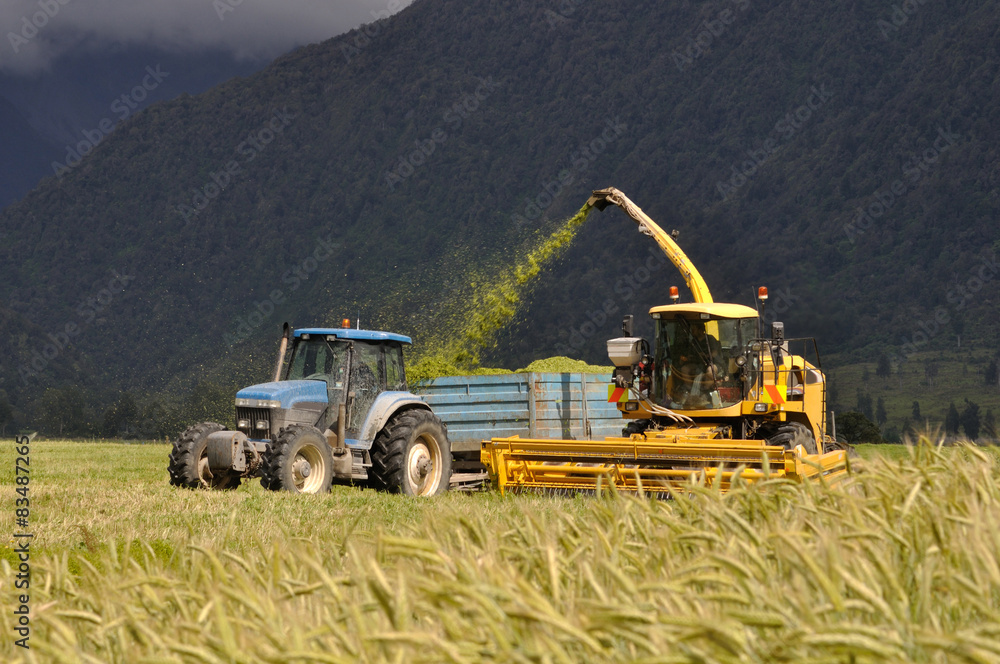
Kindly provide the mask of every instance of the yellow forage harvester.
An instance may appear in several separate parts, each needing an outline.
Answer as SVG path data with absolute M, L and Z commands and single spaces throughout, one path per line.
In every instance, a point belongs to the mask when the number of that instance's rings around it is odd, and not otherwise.
M 827 381 L 820 368 L 818 348 L 813 338 L 785 338 L 783 323 L 777 322 L 762 330 L 767 297 L 766 287 L 758 290 L 759 311 L 739 304 L 715 303 L 702 276 L 674 240 L 678 233 L 667 234 L 617 188 L 595 190 L 587 204 L 601 210 L 616 204 L 638 224 L 640 232 L 653 238 L 681 273 L 695 301 L 681 305 L 677 287 L 670 287 L 671 303 L 650 309 L 655 334 L 651 342 L 632 335 L 632 316 L 624 317 L 623 336 L 607 341 L 608 354 L 615 368 L 607 397 L 627 421 L 622 437 L 587 440 L 496 438 L 482 443 L 482 459 L 494 484 L 503 492 L 531 490 L 558 493 L 595 492 L 605 488 L 663 496 L 701 482 L 726 490 L 737 475 L 747 481 L 812 478 L 834 483 L 847 475 L 847 451 L 826 433 Z

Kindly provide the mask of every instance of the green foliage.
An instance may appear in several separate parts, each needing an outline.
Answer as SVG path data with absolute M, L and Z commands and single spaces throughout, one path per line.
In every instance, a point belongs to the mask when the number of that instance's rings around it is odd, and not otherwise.
M 951 402 L 947 411 L 944 422 L 945 432 L 956 436 L 959 432 L 961 421 L 960 415 L 953 401 Z
M 837 413 L 837 430 L 838 436 L 843 436 L 850 444 L 876 444 L 884 442 L 878 426 L 862 413 L 856 412 Z
M 891 365 L 888 356 L 883 353 L 879 357 L 877 362 L 876 373 L 877 376 L 887 379 L 891 376 Z
M 996 421 L 992 409 L 987 409 L 982 421 L 982 432 L 984 437 L 990 441 L 995 443 L 998 437 L 998 433 L 996 427 Z
M 961 425 L 963 430 L 970 441 L 976 441 L 979 436 L 981 424 L 978 404 L 965 399 L 965 407 L 960 416 Z

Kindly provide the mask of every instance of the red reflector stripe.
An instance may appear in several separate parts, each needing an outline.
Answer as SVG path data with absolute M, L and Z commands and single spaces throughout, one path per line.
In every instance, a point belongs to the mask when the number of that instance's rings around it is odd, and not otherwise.
M 781 389 L 777 386 L 773 385 L 765 385 L 764 387 L 771 399 L 772 403 L 781 405 L 785 403 L 785 399 L 781 393 Z

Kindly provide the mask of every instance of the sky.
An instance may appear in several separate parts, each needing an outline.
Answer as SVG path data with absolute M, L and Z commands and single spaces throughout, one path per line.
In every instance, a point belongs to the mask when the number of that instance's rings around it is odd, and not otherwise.
M 392 14 L 410 4 L 411 0 L 0 0 L 0 72 L 30 77 L 46 73 L 56 58 L 90 50 L 100 51 L 114 45 L 139 45 L 183 53 L 222 48 L 240 58 L 271 58 L 300 45 L 326 40 L 358 26 Z

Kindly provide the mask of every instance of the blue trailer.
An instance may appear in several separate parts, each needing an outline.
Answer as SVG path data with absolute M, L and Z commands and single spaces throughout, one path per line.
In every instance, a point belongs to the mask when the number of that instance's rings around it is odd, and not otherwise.
M 594 440 L 621 435 L 624 423 L 616 404 L 607 402 L 609 375 L 601 374 L 528 372 L 512 374 L 444 377 L 413 386 L 413 392 L 426 402 L 446 426 L 454 457 L 452 486 L 463 486 L 484 472 L 479 461 L 481 442 L 493 438 L 505 438 L 513 436 L 570 440 Z

